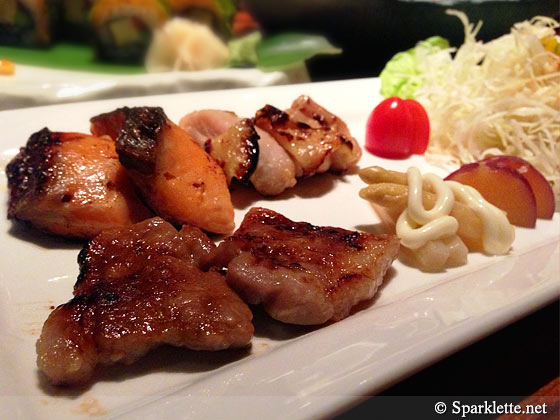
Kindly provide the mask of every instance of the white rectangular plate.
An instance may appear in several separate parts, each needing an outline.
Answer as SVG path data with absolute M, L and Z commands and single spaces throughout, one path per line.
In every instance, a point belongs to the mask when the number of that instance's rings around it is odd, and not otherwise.
M 76 259 L 80 246 L 44 236 L 1 219 L 0 328 L 0 418 L 22 419 L 75 418 L 91 415 L 110 418 L 269 419 L 306 419 L 330 416 L 367 395 L 380 391 L 401 379 L 549 303 L 560 295 L 559 221 L 558 212 L 551 221 L 539 220 L 535 229 L 516 229 L 516 239 L 509 255 L 496 257 L 470 253 L 468 265 L 433 274 L 424 273 L 396 261 L 378 295 L 347 319 L 318 329 L 282 325 L 257 312 L 255 337 L 249 352 L 198 353 L 186 350 L 166 348 L 155 351 L 133 365 L 102 368 L 90 387 L 78 390 L 58 389 L 48 386 L 35 366 L 35 344 L 43 322 L 53 307 L 69 300 L 78 271 Z M 176 121 L 188 111 L 207 108 L 228 109 L 249 117 L 265 103 L 285 109 L 299 94 L 307 94 L 347 122 L 353 135 L 363 144 L 367 116 L 380 99 L 378 79 L 348 81 L 123 99 L 0 112 L 2 169 L 33 132 L 47 126 L 54 131 L 88 131 L 90 117 L 126 105 L 162 106 L 170 118 Z M 237 225 L 251 206 L 268 207 L 298 221 L 374 232 L 378 220 L 368 203 L 358 198 L 358 192 L 364 185 L 355 173 L 339 177 L 325 174 L 301 182 L 294 188 L 276 199 L 264 200 L 249 189 L 233 191 Z M 359 166 L 377 165 L 401 171 L 412 165 L 445 174 L 441 168 L 431 168 L 420 155 L 406 160 L 381 160 L 365 152 Z M 7 193 L 5 173 L 1 174 L 2 214 L 6 214 Z

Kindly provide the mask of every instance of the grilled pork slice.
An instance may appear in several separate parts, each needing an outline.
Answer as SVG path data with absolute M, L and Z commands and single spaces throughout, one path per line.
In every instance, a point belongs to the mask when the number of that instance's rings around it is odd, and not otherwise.
M 265 310 L 274 318 L 282 322 L 308 325 L 340 320 L 348 315 L 354 305 L 372 297 L 381 283 L 386 272 L 399 252 L 399 240 L 393 235 L 376 235 L 354 232 L 339 228 L 314 226 L 308 223 L 294 222 L 273 211 L 261 208 L 253 208 L 247 214 L 239 229 L 230 237 L 221 243 L 205 264 L 227 267 L 227 282 L 248 304 L 263 304 Z
M 309 97 L 303 96 L 295 100 L 291 108 L 284 112 L 268 104 L 256 113 L 255 124 L 272 135 L 277 142 L 285 149 L 295 163 L 296 173 L 296 178 L 307 177 L 330 170 L 334 172 L 343 172 L 357 163 L 361 156 L 361 149 L 358 143 L 350 134 L 347 127 L 340 119 L 312 101 Z
M 239 117 L 233 112 L 217 110 L 203 110 L 190 113 L 182 118 L 179 125 L 185 130 L 221 164 L 228 177 L 228 182 L 234 177 L 243 182 L 250 181 L 258 192 L 264 195 L 277 195 L 296 184 L 295 173 L 295 166 L 286 152 L 267 131 L 256 128 L 256 136 L 252 123 Z
M 51 132 L 45 128 L 31 136 L 27 143 L 7 166 L 6 170 L 10 192 L 8 218 L 25 222 L 41 230 L 68 237 L 91 238 L 103 230 L 129 225 L 153 216 L 135 194 L 134 187 L 125 170 L 120 164 L 113 140 L 76 133 L 63 133 Z
M 243 183 L 248 183 L 251 176 L 255 170 L 259 157 L 258 136 L 251 120 L 238 118 L 233 112 L 214 110 L 203 110 L 189 113 L 181 119 L 179 126 L 183 129 L 217 161 L 224 171 L 229 185 L 234 178 Z
M 74 291 L 74 298 L 55 309 L 44 324 L 37 346 L 37 365 L 54 384 L 74 384 L 89 381 L 97 364 L 132 363 L 157 346 L 165 344 L 199 350 L 217 350 L 248 345 L 253 335 L 252 315 L 246 304 L 227 286 L 224 276 L 214 271 L 204 272 L 198 268 L 199 262 L 215 245 L 197 228 L 186 226 L 179 232 L 171 225 L 159 218 L 153 218 L 127 228 L 106 231 L 94 238 L 79 255 L 80 273 Z
M 234 213 L 225 175 L 220 167 L 186 132 L 169 120 L 161 108 L 148 107 L 122 108 L 92 118 L 92 131 L 99 134 L 116 135 L 116 147 L 121 163 L 125 166 L 144 199 L 157 214 L 167 220 L 179 224 L 191 224 L 207 231 L 217 233 L 228 233 L 234 229 Z M 123 125 L 117 130 L 119 122 Z

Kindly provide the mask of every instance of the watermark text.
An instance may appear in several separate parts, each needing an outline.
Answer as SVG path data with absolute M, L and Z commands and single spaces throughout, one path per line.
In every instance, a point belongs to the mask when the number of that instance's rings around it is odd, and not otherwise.
M 490 415 L 513 414 L 547 414 L 547 403 L 537 404 L 526 404 L 500 403 L 496 401 L 485 401 L 479 404 L 465 403 L 458 400 L 452 402 L 451 407 L 448 407 L 446 403 L 442 402 L 437 402 L 434 407 L 434 411 L 438 414 L 443 414 L 449 411 L 452 414 L 458 415 L 462 418 L 473 415 Z

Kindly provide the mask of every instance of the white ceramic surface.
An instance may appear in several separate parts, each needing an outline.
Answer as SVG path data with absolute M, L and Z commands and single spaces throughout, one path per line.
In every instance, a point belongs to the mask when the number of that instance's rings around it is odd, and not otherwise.
M 535 229 L 516 229 L 516 240 L 509 255 L 498 257 L 470 254 L 468 265 L 429 275 L 396 261 L 377 297 L 343 321 L 319 328 L 285 326 L 257 312 L 255 317 L 256 333 L 250 352 L 201 353 L 169 348 L 157 350 L 133 365 L 102 368 L 91 387 L 79 390 L 57 389 L 46 385 L 35 366 L 35 342 L 51 307 L 69 300 L 78 270 L 76 259 L 80 246 L 40 235 L 0 218 L 0 331 L 0 418 L 21 419 L 117 418 L 134 419 L 302 419 L 325 418 L 384 388 L 555 300 L 560 294 L 559 213 L 550 221 L 539 220 Z M 353 134 L 363 143 L 366 119 L 373 106 L 381 99 L 376 78 L 350 81 L 172 95 L 103 101 L 0 112 L 0 124 L 3 128 L 1 151 L 2 169 L 33 132 L 45 126 L 57 131 L 88 131 L 89 117 L 124 105 L 161 105 L 175 121 L 188 111 L 204 108 L 229 109 L 248 116 L 267 102 L 283 109 L 299 94 L 308 94 L 347 122 Z M 261 205 L 280 212 L 295 220 L 374 232 L 378 220 L 368 204 L 357 196 L 363 185 L 355 173 L 340 177 L 324 175 L 300 182 L 296 188 L 275 199 L 264 200 L 249 189 L 232 192 L 238 224 L 251 206 Z M 424 170 L 431 168 L 420 156 L 398 161 L 379 159 L 365 152 L 360 167 L 376 164 L 401 171 L 414 164 Z M 4 215 L 7 198 L 6 178 L 2 172 L 0 183 Z
M 249 87 L 259 87 L 295 83 L 308 82 L 309 78 L 305 67 L 287 71 L 263 72 L 257 69 L 222 69 L 199 71 L 182 71 L 159 73 L 124 75 L 61 70 L 16 64 L 15 74 L 11 76 L 0 76 L 0 110 L 92 100 L 173 93 Z

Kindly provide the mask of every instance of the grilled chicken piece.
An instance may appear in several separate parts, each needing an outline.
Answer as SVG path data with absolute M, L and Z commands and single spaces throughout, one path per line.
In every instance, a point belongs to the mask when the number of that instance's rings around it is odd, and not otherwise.
M 268 104 L 256 113 L 255 124 L 272 135 L 277 142 L 284 148 L 293 160 L 295 164 L 297 178 L 307 177 L 328 171 L 343 172 L 357 163 L 361 155 L 361 148 L 355 139 L 351 136 L 345 124 L 338 118 L 314 102 L 308 97 L 304 96 L 295 100 L 291 108 L 284 112 Z
M 223 168 L 229 185 L 234 178 L 243 183 L 248 183 L 251 176 L 256 169 L 259 158 L 259 147 L 258 143 L 259 137 L 256 132 L 252 122 L 248 119 L 242 119 L 231 127 L 223 134 L 206 142 L 205 149 L 218 163 Z
M 119 162 L 113 140 L 83 134 L 51 132 L 45 128 L 31 136 L 27 143 L 7 166 L 6 170 L 10 192 L 8 218 L 21 221 L 47 232 L 68 237 L 83 238 L 91 238 L 103 230 L 129 225 L 153 216 L 135 194 L 134 187 L 125 170 Z
M 221 243 L 204 264 L 227 267 L 227 282 L 249 304 L 263 304 L 265 310 L 274 318 L 282 322 L 307 325 L 336 321 L 348 316 L 353 306 L 372 297 L 382 282 L 383 278 L 399 251 L 399 240 L 393 235 L 376 235 L 354 232 L 339 228 L 314 226 L 308 223 L 294 222 L 279 214 L 263 208 L 253 208 L 247 214 L 239 229 L 230 237 Z
M 318 104 L 306 95 L 300 95 L 292 104 L 290 108 L 286 111 L 292 120 L 306 124 L 315 129 L 327 129 L 337 134 L 342 144 L 335 148 L 331 157 L 331 162 L 329 170 L 333 172 L 344 172 L 353 166 L 357 164 L 362 155 L 362 151 L 360 146 L 356 139 L 352 136 L 346 124 L 341 119 Z
M 190 113 L 182 118 L 179 125 L 185 130 L 219 162 L 223 162 L 222 166 L 228 177 L 228 182 L 234 177 L 243 182 L 250 181 L 258 192 L 264 195 L 277 195 L 296 184 L 295 173 L 295 166 L 285 150 L 266 131 L 256 128 L 257 136 L 248 126 L 254 126 L 246 120 L 242 119 L 232 112 L 217 110 L 203 110 Z M 236 124 L 242 124 L 243 129 L 233 129 L 234 134 L 246 134 L 234 136 L 228 135 Z M 246 154 L 246 150 L 254 151 Z M 249 149 L 244 145 L 250 145 Z M 258 143 L 254 143 L 255 139 Z
M 165 344 L 199 350 L 218 350 L 249 345 L 254 330 L 251 311 L 227 285 L 224 276 L 215 271 L 203 272 L 198 267 L 200 259 L 214 249 L 214 244 L 197 228 L 185 225 L 179 233 L 172 225 L 159 218 L 153 218 L 129 227 L 106 231 L 97 236 L 81 252 L 79 257 L 80 271 L 73 298 L 53 311 L 45 322 L 37 345 L 37 365 L 54 384 L 74 384 L 90 381 L 97 364 L 132 363 L 157 346 Z
M 218 162 L 224 171 L 229 185 L 234 178 L 243 183 L 248 183 L 251 176 L 255 170 L 259 157 L 258 136 L 251 120 L 238 118 L 233 112 L 214 110 L 202 110 L 188 114 L 181 119 L 179 126 L 183 129 Z
M 207 231 L 217 233 L 228 233 L 234 229 L 234 212 L 224 172 L 215 161 L 186 132 L 169 120 L 161 108 L 141 107 L 137 108 L 124 108 L 92 118 L 92 132 L 114 136 L 117 131 L 116 148 L 121 162 L 127 169 L 131 177 L 145 200 L 158 215 L 169 221 L 179 224 L 191 224 Z M 121 128 L 117 130 L 119 122 L 123 122 Z
M 179 126 L 185 130 L 197 143 L 203 147 L 208 141 L 221 135 L 227 131 L 231 127 L 242 119 L 233 112 L 213 109 L 207 109 L 192 112 L 184 116 L 179 122 Z
M 255 126 L 256 131 L 259 136 L 259 160 L 255 171 L 250 180 L 256 190 L 261 194 L 268 196 L 273 196 L 281 194 L 285 190 L 294 186 L 297 181 L 295 175 L 295 165 L 290 157 L 287 153 L 269 133 Z

